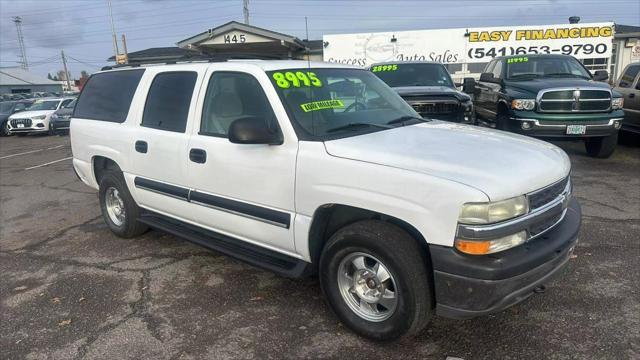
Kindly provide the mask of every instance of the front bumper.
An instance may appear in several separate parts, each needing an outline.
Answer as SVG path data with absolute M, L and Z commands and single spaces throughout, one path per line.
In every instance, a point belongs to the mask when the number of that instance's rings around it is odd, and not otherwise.
M 619 131 L 619 126 L 622 122 L 624 118 L 624 114 L 621 110 L 617 110 L 610 113 L 603 114 L 595 113 L 571 114 L 541 114 L 533 112 L 515 111 L 511 115 L 508 124 L 508 130 L 517 133 L 536 137 L 553 138 L 574 138 L 597 137 L 603 137 L 612 135 Z M 577 135 L 567 134 L 567 125 L 586 125 L 586 133 Z M 530 128 L 524 129 L 523 127 L 524 122 L 528 124 Z
M 41 127 L 32 127 L 28 128 L 8 128 L 8 132 L 9 134 L 28 133 L 42 133 L 47 132 L 50 130 L 49 129 L 45 127 L 39 128 Z
M 434 245 L 430 246 L 431 257 L 433 264 L 437 314 L 452 318 L 464 319 L 498 312 L 520 302 L 532 295 L 535 288 L 539 287 L 566 264 L 576 244 L 581 221 L 581 210 L 577 201 L 573 198 L 569 203 L 565 216 L 561 222 L 540 236 L 524 244 L 509 250 L 485 256 L 475 256 L 463 254 L 453 248 Z

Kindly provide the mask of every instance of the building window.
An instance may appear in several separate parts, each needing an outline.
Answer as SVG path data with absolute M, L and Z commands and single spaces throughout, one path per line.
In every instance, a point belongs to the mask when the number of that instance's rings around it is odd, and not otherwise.
M 607 62 L 607 58 L 586 58 L 588 59 L 583 59 L 581 60 L 585 67 L 591 71 L 602 70 L 607 70 L 608 65 Z
M 468 72 L 471 73 L 482 73 L 488 63 L 489 62 L 485 63 L 469 63 L 468 66 Z
M 450 63 L 448 64 L 444 64 L 444 65 L 449 73 L 452 74 L 456 73 L 457 72 L 461 72 L 463 67 L 462 64 Z

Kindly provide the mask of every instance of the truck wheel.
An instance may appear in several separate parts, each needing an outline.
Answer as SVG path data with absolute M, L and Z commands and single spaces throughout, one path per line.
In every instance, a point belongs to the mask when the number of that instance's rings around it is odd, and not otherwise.
M 9 135 L 8 130 L 8 124 L 6 123 L 2 123 L 0 127 L 0 136 L 7 136 Z
M 605 137 L 589 138 L 585 139 L 585 146 L 587 154 L 592 157 L 601 158 L 607 158 L 611 156 L 615 150 L 618 140 L 618 133 L 616 132 L 615 134 Z
M 496 118 L 496 129 L 502 130 L 504 131 L 508 131 L 509 115 L 504 113 L 499 113 Z
M 147 231 L 148 227 L 137 221 L 139 214 L 139 208 L 129 192 L 122 174 L 117 172 L 106 172 L 100 180 L 99 191 L 99 199 L 103 217 L 106 223 L 114 234 L 120 237 L 127 238 L 135 237 L 142 234 Z
M 380 221 L 366 220 L 349 225 L 336 232 L 329 240 L 323 250 L 320 261 L 320 282 L 325 297 L 340 320 L 355 332 L 365 337 L 376 340 L 389 340 L 416 333 L 425 327 L 433 313 L 433 301 L 429 261 L 423 254 L 418 243 L 406 232 L 394 225 Z

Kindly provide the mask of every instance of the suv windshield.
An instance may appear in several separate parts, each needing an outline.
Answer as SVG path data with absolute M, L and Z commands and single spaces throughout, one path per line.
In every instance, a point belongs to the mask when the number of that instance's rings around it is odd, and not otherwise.
M 570 57 L 517 57 L 506 59 L 506 78 L 512 80 L 533 77 L 575 77 L 591 79 L 590 73 L 582 65 L 578 60 Z
M 57 107 L 60 101 L 58 100 L 51 100 L 49 101 L 37 101 L 28 109 L 29 111 L 42 110 L 56 110 Z
M 12 111 L 14 104 L 13 102 L 1 102 L 0 105 L 0 114 L 8 114 Z
M 371 71 L 391 87 L 416 86 L 437 86 L 454 87 L 453 83 L 449 74 L 444 66 L 440 64 L 430 63 L 402 63 L 398 64 L 393 64 L 375 65 L 371 67 Z
M 302 138 L 320 140 L 355 135 L 363 133 L 388 129 L 397 126 L 401 126 L 413 121 L 423 121 L 415 111 L 391 89 L 369 71 L 356 69 L 324 68 L 307 68 L 303 69 L 288 69 L 266 72 L 286 107 L 297 131 Z

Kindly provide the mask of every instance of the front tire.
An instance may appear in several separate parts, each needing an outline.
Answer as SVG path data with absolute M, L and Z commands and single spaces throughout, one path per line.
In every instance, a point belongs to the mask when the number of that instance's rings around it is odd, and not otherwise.
M 106 223 L 114 234 L 123 238 L 132 238 L 140 235 L 147 231 L 148 227 L 137 221 L 138 219 L 140 210 L 129 192 L 125 181 L 121 173 L 117 172 L 106 172 L 100 180 L 99 191 L 99 197 L 103 218 Z
M 617 145 L 618 139 L 618 131 L 614 134 L 606 137 L 589 138 L 585 139 L 585 148 L 587 153 L 590 157 L 601 158 L 607 158 L 611 156 L 615 150 Z
M 509 120 L 510 122 L 509 115 L 503 112 L 502 112 L 497 115 L 496 120 L 496 129 L 502 130 L 504 131 L 508 131 L 509 125 L 508 127 Z
M 362 336 L 376 340 L 391 340 L 404 335 L 413 335 L 425 327 L 433 313 L 433 301 L 430 271 L 430 264 L 416 240 L 399 227 L 380 221 L 365 220 L 349 225 L 336 232 L 328 241 L 322 253 L 320 261 L 320 282 L 325 297 L 336 314 L 345 325 Z

